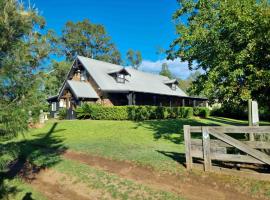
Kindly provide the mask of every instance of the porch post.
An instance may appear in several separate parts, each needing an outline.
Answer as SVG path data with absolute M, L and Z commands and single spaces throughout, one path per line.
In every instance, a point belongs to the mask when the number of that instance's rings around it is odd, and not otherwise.
M 183 97 L 182 102 L 182 107 L 186 106 L 185 105 L 185 99 Z
M 133 93 L 132 98 L 132 104 L 135 105 L 136 105 L 136 93 Z
M 127 96 L 128 101 L 128 105 L 132 105 L 133 102 L 132 93 L 128 93 Z
M 196 107 L 196 100 L 194 98 L 193 103 L 193 107 Z

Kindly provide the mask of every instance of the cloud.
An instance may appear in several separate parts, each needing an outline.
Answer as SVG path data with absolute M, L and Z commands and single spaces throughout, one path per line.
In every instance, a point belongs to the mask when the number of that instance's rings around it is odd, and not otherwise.
M 189 76 L 191 72 L 188 68 L 188 63 L 186 62 L 181 62 L 180 59 L 170 60 L 163 59 L 161 60 L 153 61 L 147 60 L 143 60 L 141 64 L 139 69 L 142 71 L 154 73 L 158 74 L 161 70 L 161 67 L 163 63 L 167 63 L 169 67 L 170 70 L 174 76 L 178 78 L 185 79 Z

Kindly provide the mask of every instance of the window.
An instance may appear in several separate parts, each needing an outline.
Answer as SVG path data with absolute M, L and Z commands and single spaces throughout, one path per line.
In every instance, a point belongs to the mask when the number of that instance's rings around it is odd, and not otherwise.
M 51 107 L 52 111 L 56 111 L 56 102 L 52 102 L 51 106 L 53 107 Z
M 116 81 L 119 83 L 125 83 L 125 75 L 123 74 L 116 74 Z
M 174 82 L 171 86 L 172 91 L 173 90 L 176 90 L 176 84 Z
M 86 72 L 87 71 L 83 70 L 80 76 L 80 80 L 83 81 L 87 80 L 87 77 Z
M 63 108 L 61 107 L 66 107 L 65 100 L 64 99 L 60 99 L 59 106 L 59 107 Z

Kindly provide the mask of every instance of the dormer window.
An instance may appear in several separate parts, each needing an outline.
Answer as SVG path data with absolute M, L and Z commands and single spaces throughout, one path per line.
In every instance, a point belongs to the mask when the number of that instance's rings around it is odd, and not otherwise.
M 176 90 L 176 84 L 174 82 L 171 86 L 172 91 L 173 90 Z
M 87 79 L 87 77 L 86 70 L 83 70 L 80 75 L 80 80 L 82 81 L 86 81 Z
M 116 81 L 119 83 L 125 83 L 125 75 L 123 74 L 117 73 L 116 76 Z
M 165 84 L 171 88 L 172 90 L 176 90 L 178 83 L 179 82 L 175 79 L 171 79 L 173 80 L 165 80 L 164 83 Z
M 110 75 L 115 78 L 116 82 L 119 83 L 125 83 L 126 79 L 126 76 L 129 75 L 130 75 L 125 68 L 119 68 L 121 69 L 116 69 L 112 70 L 109 72 L 107 73 Z

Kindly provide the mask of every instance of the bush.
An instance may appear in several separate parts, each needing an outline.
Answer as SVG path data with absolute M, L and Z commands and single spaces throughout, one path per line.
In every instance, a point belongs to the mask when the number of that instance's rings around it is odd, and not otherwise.
M 76 114 L 78 119 L 86 119 L 105 120 L 127 120 L 128 118 L 128 108 L 125 106 L 118 106 L 108 107 L 102 106 L 98 104 L 83 104 L 83 105 L 75 110 Z
M 62 109 L 59 109 L 58 115 L 60 120 L 66 119 L 67 117 L 67 110 L 64 108 L 60 108 Z
M 76 109 L 76 114 L 78 119 L 84 119 L 107 120 L 129 120 L 140 121 L 154 119 L 164 119 L 185 118 L 189 118 L 193 116 L 193 108 L 189 107 L 169 107 L 147 106 L 119 106 L 107 107 L 97 104 L 83 104 L 82 106 Z M 196 116 L 207 117 L 209 114 L 209 110 L 205 108 L 199 108 L 195 110 L 197 112 Z
M 198 116 L 201 117 L 206 118 L 210 116 L 210 110 L 208 108 L 204 107 L 197 107 L 193 108 L 194 110 L 194 116 Z

